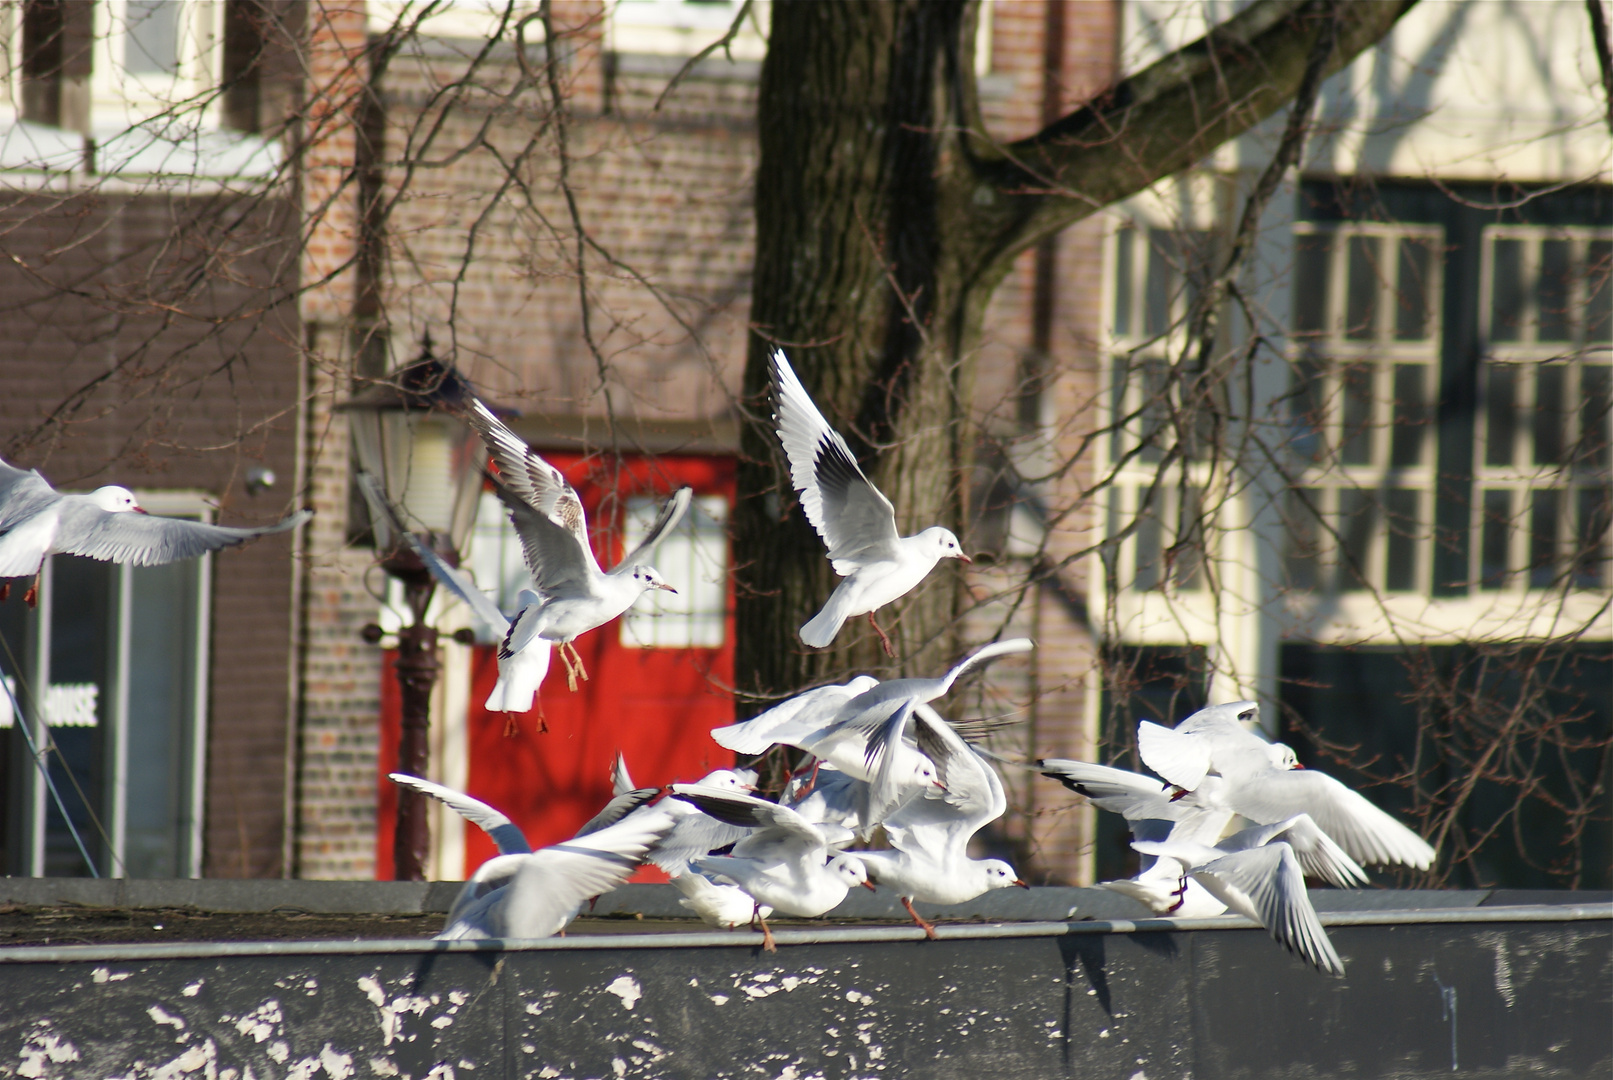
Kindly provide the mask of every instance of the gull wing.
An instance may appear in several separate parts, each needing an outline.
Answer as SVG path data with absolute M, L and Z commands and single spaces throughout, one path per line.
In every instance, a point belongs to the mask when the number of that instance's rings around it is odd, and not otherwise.
M 1192 790 L 1198 787 L 1211 767 L 1211 748 L 1207 739 L 1161 726 L 1148 721 L 1138 723 L 1137 736 L 1139 754 L 1148 767 L 1175 785 L 1186 790 Z
M 757 831 L 751 827 L 729 823 L 695 809 L 687 806 L 689 812 L 678 817 L 673 827 L 649 855 L 649 861 L 670 875 L 678 875 L 687 870 L 691 860 L 737 843 Z
M 115 563 L 139 566 L 155 566 L 195 557 L 222 548 L 236 546 L 262 536 L 289 531 L 312 517 L 312 510 L 300 510 L 271 526 L 252 528 L 229 527 L 133 512 L 108 513 L 81 496 L 66 496 L 54 547 L 57 551 Z
M 521 830 L 505 815 L 479 800 L 460 792 L 411 775 L 393 772 L 387 777 L 397 785 L 438 800 L 484 831 L 496 844 L 501 855 L 530 853 L 532 849 Z
M 679 523 L 691 504 L 693 495 L 692 488 L 686 486 L 681 488 L 663 505 L 657 518 L 641 542 L 613 568 L 612 573 L 630 573 L 633 566 L 639 562 L 641 554 L 650 555 L 665 535 Z
M 32 516 L 62 497 L 37 470 L 19 469 L 0 459 L 0 532 L 4 532 L 20 521 Z
M 413 533 L 406 534 L 416 553 L 440 584 L 469 607 L 476 618 L 502 637 L 509 631 L 510 621 L 490 598 L 478 588 L 471 576 L 463 570 L 450 566 L 421 542 Z
M 586 541 L 586 524 L 579 530 L 568 528 L 517 497 L 500 483 L 495 482 L 494 490 L 505 505 L 522 545 L 524 557 L 538 591 L 546 597 L 588 595 L 594 592 L 594 580 L 601 574 Z
M 710 734 L 718 744 L 734 752 L 753 756 L 762 754 L 772 745 L 780 743 L 791 745 L 818 732 L 830 723 L 842 705 L 879 684 L 871 676 L 858 676 L 843 685 L 821 686 L 802 692 L 743 722 L 714 729 Z
M 1427 870 L 1435 861 L 1436 853 L 1420 836 L 1326 773 L 1308 769 L 1285 770 L 1269 769 L 1265 772 L 1227 789 L 1226 803 L 1230 809 L 1255 822 L 1276 823 L 1304 812 L 1357 863 L 1399 864 Z
M 820 847 L 825 841 L 819 828 L 791 809 L 756 797 L 697 785 L 675 784 L 672 788 L 673 795 L 695 806 L 706 814 L 726 824 L 754 829 L 776 830 L 799 842 Z
M 543 849 L 526 857 L 504 894 L 502 926 L 509 936 L 527 937 L 556 932 L 549 927 L 563 927 L 587 899 L 605 893 L 625 881 L 642 861 L 650 849 L 673 824 L 670 815 L 652 812 L 630 816 L 608 828 Z
M 937 697 L 947 693 L 957 680 L 1002 656 L 1034 651 L 1035 643 L 1027 638 L 1016 638 L 987 644 L 954 666 L 942 679 Z
M 979 830 L 1002 816 L 1007 810 L 1006 793 L 994 767 L 960 739 L 944 720 L 932 720 L 920 712 L 917 721 L 919 743 L 922 750 L 930 740 L 947 742 L 950 746 L 944 769 L 945 793 L 906 800 L 881 821 L 892 847 L 908 852 L 925 851 L 938 860 L 965 855 L 968 843 Z
M 584 837 L 613 825 L 652 800 L 662 792 L 660 787 L 633 789 L 614 795 L 601 811 L 582 826 L 575 834 L 575 838 Z
M 1300 866 L 1288 844 L 1279 842 L 1227 855 L 1194 870 L 1191 875 L 1231 909 L 1259 921 L 1278 942 L 1320 970 L 1338 976 L 1346 971 L 1318 918 L 1306 891 Z
M 586 517 L 579 497 L 562 473 L 535 452 L 480 401 L 476 400 L 463 416 L 483 439 L 497 468 L 499 485 L 517 499 L 573 536 L 591 568 L 599 572 L 589 542 Z
M 846 577 L 863 563 L 898 557 L 900 539 L 891 502 L 866 478 L 843 438 L 829 426 L 780 350 L 775 349 L 771 357 L 777 431 L 790 465 L 792 485 L 800 492 L 803 511 L 826 545 L 836 573 Z

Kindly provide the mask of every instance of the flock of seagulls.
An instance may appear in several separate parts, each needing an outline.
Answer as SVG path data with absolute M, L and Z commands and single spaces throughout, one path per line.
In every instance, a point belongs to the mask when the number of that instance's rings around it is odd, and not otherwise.
M 505 816 L 468 796 L 398 773 L 393 781 L 441 800 L 490 833 L 501 853 L 476 871 L 450 912 L 443 938 L 543 936 L 560 932 L 585 904 L 650 862 L 666 872 L 688 908 L 712 926 L 759 928 L 765 949 L 775 949 L 768 916 L 818 917 L 836 908 L 852 888 L 884 886 L 896 892 L 914 922 L 932 939 L 936 930 L 912 904 L 962 904 L 993 889 L 1027 885 L 1008 862 L 971 855 L 980 833 L 1007 812 L 1007 797 L 995 757 L 976 747 L 987 726 L 949 721 L 934 707 L 958 682 L 996 660 L 1035 648 L 1028 639 L 987 643 L 939 677 L 879 680 L 869 675 L 806 690 L 743 722 L 711 731 L 715 743 L 741 758 L 758 759 L 776 747 L 790 747 L 803 762 L 774 800 L 757 791 L 755 771 L 731 768 L 662 789 L 635 789 L 619 754 L 613 769 L 613 799 L 575 838 L 535 852 Z M 1362 862 L 1428 868 L 1435 854 L 1416 834 L 1331 777 L 1300 767 L 1291 749 L 1256 735 L 1257 705 L 1238 701 L 1201 710 L 1172 729 L 1145 721 L 1138 729 L 1139 752 L 1154 776 L 1078 761 L 1047 759 L 1033 765 L 1097 806 L 1126 816 L 1145 867 L 1134 879 L 1102 883 L 1165 915 L 1188 917 L 1235 911 L 1264 925 L 1277 941 L 1325 973 L 1345 970 L 1307 897 L 1306 877 L 1344 888 L 1368 882 Z M 608 572 L 592 554 L 582 502 L 568 481 L 471 394 L 453 404 L 488 447 L 495 489 L 509 512 L 535 586 L 508 617 L 464 574 L 418 544 L 419 555 L 440 581 L 503 637 L 489 710 L 527 712 L 559 645 L 572 691 L 587 675 L 570 642 L 624 613 L 646 590 L 671 588 L 649 564 L 658 542 L 686 513 L 692 492 L 684 487 L 668 500 L 644 541 Z M 967 559 L 955 535 L 939 526 L 901 537 L 891 503 L 865 476 L 844 439 L 825 420 L 780 350 L 770 363 L 775 426 L 803 510 L 843 581 L 799 634 L 807 647 L 826 648 L 848 621 L 865 615 L 889 654 L 894 650 L 874 614 L 921 583 L 943 558 Z
M 994 757 L 975 746 L 987 727 L 949 721 L 933 707 L 958 681 L 1000 658 L 1032 650 L 1029 639 L 983 645 L 939 678 L 876 679 L 867 675 L 801 692 L 747 721 L 712 731 L 713 740 L 738 756 L 755 758 L 783 745 L 805 758 L 776 800 L 761 797 L 752 769 L 720 769 L 692 783 L 638 789 L 618 754 L 611 801 L 571 839 L 536 851 L 506 815 L 474 798 L 413 776 L 392 773 L 393 782 L 446 804 L 489 834 L 499 850 L 465 884 L 449 914 L 442 938 L 530 938 L 560 934 L 586 903 L 620 884 L 645 862 L 665 870 L 689 909 L 714 927 L 759 927 L 767 950 L 775 949 L 768 916 L 818 917 L 839 906 L 851 888 L 887 886 L 931 939 L 936 933 L 912 903 L 959 904 L 998 888 L 1027 885 L 1007 862 L 969 854 L 980 832 L 1006 813 L 1007 799 Z M 1146 866 L 1132 879 L 1102 883 L 1165 915 L 1192 917 L 1234 911 L 1264 925 L 1277 941 L 1325 973 L 1345 971 L 1307 897 L 1306 877 L 1347 888 L 1368 882 L 1361 863 L 1429 868 L 1436 852 L 1415 833 L 1330 776 L 1299 766 L 1292 749 L 1257 735 L 1258 705 L 1236 702 L 1203 709 L 1171 728 L 1143 721 L 1136 738 L 1148 775 L 1085 762 L 1043 758 L 1034 767 L 1100 808 L 1124 815 Z M 690 488 L 669 498 L 643 542 L 608 572 L 593 557 L 582 501 L 565 478 L 469 393 L 448 405 L 480 435 L 535 586 L 509 617 L 465 574 L 416 541 L 414 549 L 439 582 L 503 635 L 490 711 L 529 712 L 558 645 L 572 691 L 588 675 L 571 642 L 624 613 L 649 589 L 673 590 L 647 561 L 690 506 Z M 888 653 L 894 652 L 874 613 L 919 585 L 943 557 L 968 561 L 955 535 L 939 526 L 902 538 L 889 500 L 866 478 L 845 441 L 824 419 L 780 350 L 771 355 L 774 415 L 793 486 L 841 581 L 822 610 L 799 630 L 806 646 L 826 648 L 849 620 L 866 615 Z M 0 463 L 0 578 L 36 577 L 46 556 L 65 553 L 142 566 L 163 564 L 294 528 L 311 516 L 305 509 L 265 528 L 232 528 L 146 514 L 126 488 L 111 486 L 83 495 L 58 493 L 39 473 Z M 372 478 L 360 476 L 360 487 L 403 537 L 409 535 Z

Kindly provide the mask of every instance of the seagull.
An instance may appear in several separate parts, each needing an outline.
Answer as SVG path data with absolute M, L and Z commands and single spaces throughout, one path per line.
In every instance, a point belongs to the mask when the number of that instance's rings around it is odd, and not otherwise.
M 0 578 L 35 577 L 24 598 L 29 607 L 36 605 L 38 576 L 44 559 L 53 554 L 69 554 L 140 567 L 163 565 L 247 542 L 258 537 L 288 531 L 308 520 L 313 511 L 302 509 L 271 526 L 252 528 L 229 527 L 147 514 L 129 489 L 114 485 L 100 487 L 86 495 L 60 493 L 36 470 L 21 470 L 0 459 Z M 8 581 L 0 589 L 0 601 L 10 594 Z
M 876 621 L 874 612 L 914 589 L 943 557 L 970 562 L 954 533 L 936 525 L 908 538 L 898 535 L 893 505 L 865 476 L 842 436 L 830 427 L 795 374 L 782 350 L 774 349 L 771 359 L 777 433 L 789 462 L 792 485 L 800 494 L 802 507 L 814 529 L 824 541 L 835 572 L 844 578 L 821 611 L 799 629 L 802 642 L 813 648 L 828 648 L 846 621 L 865 614 L 889 657 L 896 656 L 887 635 Z
M 1008 863 L 998 859 L 970 859 L 967 849 L 975 833 L 1007 812 L 1007 796 L 994 768 L 974 750 L 945 721 L 918 713 L 919 744 L 944 745 L 945 793 L 908 799 L 880 821 L 893 850 L 858 852 L 871 880 L 897 890 L 909 915 L 931 941 L 936 938 L 934 925 L 923 919 L 913 907 L 913 899 L 939 904 L 962 904 L 992 889 L 1014 886 L 1029 888 Z M 903 709 L 903 724 L 916 710 Z
M 680 906 L 690 910 L 709 926 L 731 930 L 741 925 L 755 926 L 758 920 L 764 920 L 772 914 L 773 909 L 768 905 L 759 905 L 737 885 L 716 883 L 703 874 L 691 870 L 671 877 L 669 882 L 683 894 L 679 901 Z
M 879 680 L 862 674 L 841 685 L 820 686 L 802 692 L 743 722 L 713 729 L 711 735 L 720 746 L 740 754 L 758 757 L 775 744 L 794 745 L 793 740 L 819 731 L 831 721 L 842 705 L 878 685 Z
M 1273 824 L 1305 812 L 1357 862 L 1380 865 L 1399 864 L 1426 871 L 1435 862 L 1436 852 L 1417 834 L 1331 776 L 1299 765 L 1291 748 L 1279 743 L 1269 743 L 1239 725 L 1238 717 L 1257 715 L 1254 702 L 1238 702 L 1200 711 L 1173 730 L 1145 722 L 1139 725 L 1139 747 L 1147 764 L 1177 787 L 1191 791 L 1204 804 L 1225 808 L 1259 824 Z M 1194 781 L 1190 789 L 1181 781 Z
M 523 832 L 506 815 L 469 795 L 407 774 L 391 773 L 388 778 L 398 785 L 439 800 L 488 833 L 500 853 L 482 864 L 462 887 L 448 913 L 440 939 L 499 937 L 547 937 L 559 933 L 576 915 L 584 902 L 625 881 L 653 843 L 674 824 L 670 814 L 634 813 L 661 792 L 657 787 L 621 792 L 571 840 L 533 853 Z
M 838 905 L 855 884 L 872 889 L 865 868 L 855 855 L 829 853 L 856 838 L 847 829 L 811 823 L 792 809 L 752 796 L 680 784 L 672 786 L 673 794 L 719 820 L 758 830 L 735 845 L 731 856 L 708 856 L 691 861 L 692 869 L 716 879 L 727 879 L 751 896 L 764 937 L 764 950 L 777 952 L 770 929 L 760 911 L 763 905 L 797 917 L 817 917 Z
M 1230 810 L 1204 805 L 1191 793 L 1185 793 L 1155 778 L 1120 769 L 1065 759 L 1039 759 L 1036 764 L 1046 776 L 1060 781 L 1068 789 L 1087 798 L 1095 807 L 1126 817 L 1135 839 L 1149 841 L 1176 840 L 1204 844 L 1216 843 L 1236 815 Z M 1222 914 L 1227 907 L 1194 879 L 1185 876 L 1187 867 L 1168 856 L 1148 856 L 1154 860 L 1135 877 L 1098 883 L 1097 887 L 1121 893 L 1147 906 L 1154 914 L 1181 917 L 1208 917 Z
M 1181 840 L 1157 842 L 1135 840 L 1132 846 L 1141 853 L 1174 858 L 1201 884 L 1232 910 L 1263 925 L 1279 943 L 1325 973 L 1344 975 L 1344 967 L 1319 921 L 1303 881 L 1306 873 L 1343 886 L 1367 883 L 1367 875 L 1303 812 L 1278 823 L 1260 825 L 1241 831 L 1212 846 Z
M 513 714 L 531 711 L 539 688 L 548 671 L 552 654 L 549 643 L 540 639 L 516 654 L 498 656 L 499 676 L 484 706 L 487 711 L 505 713 L 509 719 L 505 734 L 513 734 Z M 509 635 L 510 621 L 465 571 L 449 565 L 411 533 L 406 535 L 424 564 L 441 584 L 469 607 L 475 616 L 502 640 Z M 520 610 L 542 602 L 532 590 L 521 590 L 517 597 Z M 548 730 L 539 705 L 540 732 Z
M 515 656 L 538 639 L 559 644 L 570 690 L 576 690 L 578 678 L 588 678 L 581 658 L 572 644 L 576 637 L 623 614 L 648 588 L 676 592 L 652 567 L 636 561 L 649 553 L 683 516 L 692 498 L 692 489 L 683 486 L 668 501 L 642 542 L 608 573 L 601 570 L 591 550 L 585 514 L 578 495 L 560 471 L 540 457 L 478 399 L 463 415 L 486 443 L 499 476 L 493 487 L 509 512 L 541 601 L 527 606 L 515 615 L 500 651 L 501 660 Z

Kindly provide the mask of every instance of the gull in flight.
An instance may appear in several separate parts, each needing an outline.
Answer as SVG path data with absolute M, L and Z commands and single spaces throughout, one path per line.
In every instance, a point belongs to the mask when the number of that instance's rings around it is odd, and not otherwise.
M 866 614 L 889 656 L 895 655 L 888 636 L 875 620 L 875 612 L 915 588 L 943 557 L 970 562 L 953 532 L 935 525 L 907 538 L 898 534 L 893 505 L 863 474 L 843 437 L 828 425 L 781 351 L 775 348 L 771 358 L 777 432 L 789 462 L 791 478 L 809 522 L 824 541 L 835 572 L 843 577 L 823 609 L 800 629 L 801 641 L 813 648 L 828 648 L 847 620 Z
M 1274 824 L 1305 812 L 1357 862 L 1380 865 L 1398 864 L 1426 870 L 1434 863 L 1437 854 L 1420 836 L 1331 776 L 1299 765 L 1292 749 L 1281 743 L 1269 743 L 1243 727 L 1240 721 L 1258 718 L 1258 704 L 1246 701 L 1210 707 L 1185 719 L 1174 730 L 1143 721 L 1138 730 L 1139 749 L 1145 763 L 1177 788 L 1191 792 L 1205 804 L 1227 809 L 1255 823 Z
M 505 815 L 468 795 L 406 774 L 392 773 L 388 778 L 402 786 L 438 799 L 484 829 L 499 847 L 500 854 L 484 862 L 463 886 L 449 912 L 439 939 L 534 938 L 554 936 L 575 918 L 585 902 L 623 883 L 675 821 L 669 813 L 632 813 L 660 791 L 654 788 L 620 794 L 572 839 L 532 853 L 525 836 Z
M 719 820 L 757 830 L 736 844 L 730 856 L 708 856 L 692 860 L 692 869 L 715 879 L 727 879 L 752 897 L 756 918 L 763 930 L 765 951 L 776 952 L 776 946 L 761 910 L 763 904 L 788 915 L 813 918 L 837 906 L 854 885 L 872 888 L 863 865 L 854 854 L 830 854 L 856 838 L 850 831 L 830 825 L 815 824 L 789 808 L 748 795 L 679 784 L 672 787 L 673 794 Z
M 295 528 L 313 515 L 303 509 L 270 526 L 254 528 L 229 527 L 147 514 L 127 488 L 114 485 L 101 487 L 86 495 L 58 493 L 37 470 L 21 470 L 0 459 L 0 578 L 35 577 L 24 599 L 32 607 L 37 597 L 37 577 L 44 559 L 53 554 L 68 554 L 141 567 L 167 564 Z M 9 595 L 9 582 L 0 587 L 0 601 Z
M 1228 908 L 1265 926 L 1275 940 L 1322 971 L 1343 976 L 1345 968 L 1318 919 L 1303 880 L 1307 874 L 1344 887 L 1367 883 L 1366 873 L 1303 812 L 1278 823 L 1259 825 L 1234 834 L 1214 846 L 1182 840 L 1134 841 L 1132 846 L 1141 853 L 1174 859 Z
M 944 791 L 907 799 L 880 821 L 893 850 L 858 852 L 871 880 L 897 890 L 908 913 L 929 939 L 935 940 L 935 928 L 914 910 L 913 899 L 939 904 L 962 904 L 992 889 L 1015 886 L 1029 888 L 1008 863 L 998 859 L 972 859 L 967 849 L 975 833 L 1007 812 L 1006 794 L 995 769 L 940 717 L 904 706 L 896 722 L 905 727 L 908 716 L 916 716 L 919 746 L 931 746 L 945 782 Z
M 507 715 L 506 734 L 513 734 L 513 714 L 529 712 L 533 707 L 535 698 L 550 665 L 551 649 L 548 641 L 538 640 L 519 652 L 505 657 L 501 648 L 498 660 L 499 676 L 483 707 L 490 712 L 503 712 Z M 508 636 L 511 623 L 489 596 L 482 591 L 466 571 L 450 566 L 412 533 L 407 535 L 417 554 L 436 579 L 455 596 L 465 603 L 477 618 L 502 640 Z M 540 602 L 540 598 L 530 590 L 521 590 L 517 598 L 521 610 Z M 539 704 L 540 732 L 548 730 Z
M 478 399 L 463 416 L 485 441 L 498 473 L 495 489 L 508 510 L 541 600 L 517 612 L 498 655 L 503 662 L 539 641 L 559 644 L 570 690 L 576 690 L 577 680 L 588 676 L 572 642 L 578 636 L 621 615 L 649 588 L 676 592 L 651 566 L 639 563 L 680 520 L 692 500 L 692 488 L 682 487 L 670 498 L 642 542 L 609 572 L 601 571 L 590 546 L 586 519 L 580 498 L 561 472 L 536 454 Z

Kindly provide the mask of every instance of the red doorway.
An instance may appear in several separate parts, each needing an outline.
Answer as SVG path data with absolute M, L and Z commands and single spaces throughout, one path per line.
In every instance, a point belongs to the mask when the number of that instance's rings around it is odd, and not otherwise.
M 482 707 L 497 677 L 495 648 L 478 646 L 474 652 L 466 728 L 468 763 L 466 792 L 508 814 L 536 848 L 567 839 L 611 798 L 609 770 L 616 751 L 622 751 L 637 786 L 657 786 L 696 778 L 732 762 L 732 756 L 707 737 L 710 729 L 732 723 L 733 624 L 731 584 L 724 573 L 721 644 L 707 647 L 643 647 L 625 643 L 619 619 L 584 635 L 575 642 L 590 677 L 574 694 L 567 689 L 564 666 L 557 656 L 539 694 L 549 731 L 539 735 L 537 710 L 517 717 L 520 734 L 506 738 L 504 714 L 489 714 Z M 607 567 L 622 558 L 624 510 L 629 499 L 646 496 L 662 499 L 683 484 L 732 506 L 736 468 L 732 458 L 695 456 L 614 459 L 545 454 L 576 488 L 589 515 L 596 557 Z M 396 800 L 386 774 L 395 762 L 399 702 L 390 661 L 383 671 L 380 786 L 377 821 L 376 878 L 392 876 L 391 840 Z M 465 828 L 465 875 L 497 851 L 484 834 L 474 826 Z M 634 880 L 665 880 L 654 868 L 639 871 Z

